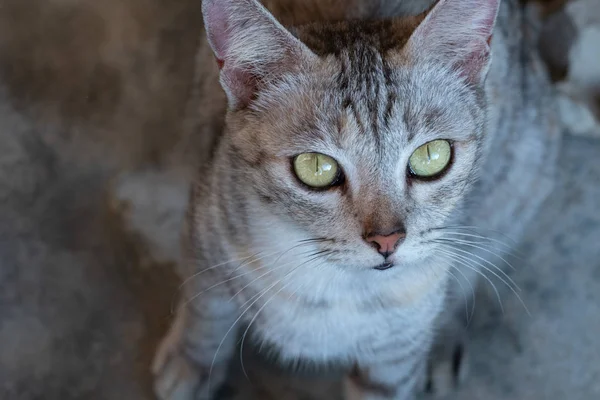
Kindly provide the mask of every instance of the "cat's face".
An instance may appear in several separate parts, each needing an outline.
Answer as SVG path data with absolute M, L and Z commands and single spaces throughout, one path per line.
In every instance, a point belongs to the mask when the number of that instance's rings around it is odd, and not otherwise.
M 479 161 L 485 126 L 485 109 L 482 86 L 488 59 L 473 59 L 473 52 L 488 48 L 464 44 L 468 51 L 456 51 L 458 60 L 416 56 L 415 51 L 432 51 L 437 47 L 424 41 L 438 39 L 434 23 L 447 23 L 439 4 L 424 22 L 422 17 L 387 23 L 342 23 L 326 27 L 311 26 L 298 29 L 296 36 L 311 46 L 310 50 L 286 32 L 274 33 L 273 43 L 289 40 L 273 58 L 272 64 L 263 64 L 258 72 L 271 68 L 263 77 L 247 69 L 227 69 L 228 58 L 224 53 L 235 46 L 212 42 L 223 65 L 222 80 L 230 100 L 226 141 L 234 173 L 241 177 L 233 190 L 246 202 L 248 229 L 259 251 L 283 251 L 311 239 L 320 239 L 311 244 L 328 263 L 347 269 L 385 269 L 411 265 L 432 256 L 435 247 L 432 240 L 439 235 L 437 228 L 448 224 L 478 173 Z M 483 45 L 489 37 L 489 30 L 483 33 Z

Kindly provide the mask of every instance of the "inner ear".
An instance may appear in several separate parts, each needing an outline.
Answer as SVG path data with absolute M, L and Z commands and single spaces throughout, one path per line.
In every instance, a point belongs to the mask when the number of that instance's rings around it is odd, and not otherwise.
M 221 83 L 230 96 L 235 96 L 234 100 L 237 108 L 243 108 L 249 105 L 256 97 L 259 87 L 259 77 L 250 70 L 246 70 L 227 67 L 223 61 L 221 71 Z

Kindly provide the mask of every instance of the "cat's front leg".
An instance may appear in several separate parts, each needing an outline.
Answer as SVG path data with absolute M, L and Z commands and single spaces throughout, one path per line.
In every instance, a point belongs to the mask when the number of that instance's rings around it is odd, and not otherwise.
M 152 367 L 155 393 L 160 400 L 209 400 L 225 380 L 228 362 L 234 351 L 236 332 L 228 331 L 235 323 L 238 309 L 221 294 L 214 293 L 209 297 L 204 298 L 200 301 L 180 304 L 175 320 L 159 347 L 155 356 Z
M 378 362 L 367 366 L 357 366 L 345 381 L 345 400 L 413 400 L 425 376 L 426 362 L 426 354 L 421 351 L 417 351 L 411 355 L 405 356 L 401 356 L 397 359 Z

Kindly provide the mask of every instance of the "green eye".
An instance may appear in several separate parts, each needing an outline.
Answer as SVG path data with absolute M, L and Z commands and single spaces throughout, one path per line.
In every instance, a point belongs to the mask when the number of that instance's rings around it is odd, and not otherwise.
M 339 176 L 339 167 L 337 162 L 332 158 L 326 155 L 318 153 L 304 153 L 295 157 L 293 161 L 294 172 L 303 183 L 311 187 L 318 188 L 323 188 L 333 185 L 337 180 Z
M 419 147 L 411 156 L 409 160 L 409 166 L 411 173 L 418 177 L 425 178 L 432 177 L 441 173 L 447 168 L 450 162 L 452 151 L 450 143 L 446 140 L 434 140 Z

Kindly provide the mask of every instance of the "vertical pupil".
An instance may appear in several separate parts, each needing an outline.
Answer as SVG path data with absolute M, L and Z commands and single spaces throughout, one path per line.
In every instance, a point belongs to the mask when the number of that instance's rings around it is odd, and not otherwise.
M 315 155 L 314 158 L 315 170 L 315 174 L 318 174 L 319 170 L 319 159 L 318 155 Z

